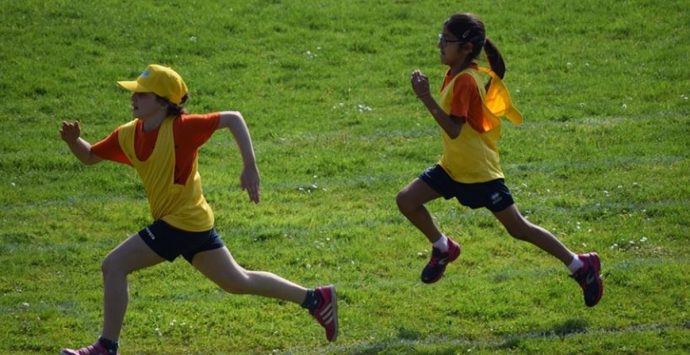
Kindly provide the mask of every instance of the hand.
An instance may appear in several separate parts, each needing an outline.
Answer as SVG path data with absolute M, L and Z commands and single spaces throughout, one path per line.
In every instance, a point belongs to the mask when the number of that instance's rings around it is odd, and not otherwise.
M 251 201 L 255 203 L 259 203 L 260 199 L 260 182 L 259 173 L 257 168 L 255 165 L 251 167 L 245 167 L 242 172 L 240 178 L 240 185 L 242 190 L 246 190 Z
M 61 137 L 65 142 L 70 143 L 74 143 L 79 139 L 80 135 L 80 127 L 79 122 L 75 122 L 71 123 L 63 121 L 62 126 L 60 130 Z
M 429 85 L 428 78 L 422 74 L 420 70 L 416 69 L 411 75 L 411 82 L 413 90 L 418 98 L 422 98 L 430 95 Z

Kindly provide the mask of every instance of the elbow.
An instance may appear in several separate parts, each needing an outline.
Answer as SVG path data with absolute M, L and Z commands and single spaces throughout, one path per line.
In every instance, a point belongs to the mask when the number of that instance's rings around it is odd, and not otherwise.
M 223 118 L 231 120 L 232 119 L 243 119 L 242 113 L 238 111 L 225 111 L 220 113 L 221 119 Z
M 447 133 L 450 138 L 454 140 L 454 139 L 458 138 L 461 132 L 461 128 L 462 127 L 458 126 L 450 129 Z
M 244 121 L 244 118 L 241 112 L 237 111 L 233 112 L 232 111 L 231 117 L 235 120 L 240 121 Z
M 93 165 L 98 163 L 103 160 L 102 159 L 96 155 L 92 153 L 90 153 L 90 154 L 82 159 L 80 159 L 83 164 L 88 166 L 89 165 Z
M 465 117 L 459 117 L 451 116 L 449 124 L 443 126 L 446 133 L 452 140 L 458 138 L 464 125 L 465 121 Z
M 226 111 L 222 113 L 221 111 L 219 128 L 230 128 L 238 123 L 238 122 L 243 123 L 244 119 L 240 111 Z

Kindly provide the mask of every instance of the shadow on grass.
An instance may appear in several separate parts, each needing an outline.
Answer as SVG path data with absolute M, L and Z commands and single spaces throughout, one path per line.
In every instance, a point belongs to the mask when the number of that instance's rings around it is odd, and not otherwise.
M 416 330 L 404 328 L 399 328 L 396 337 L 374 343 L 360 345 L 356 348 L 352 348 L 346 353 L 359 355 L 380 354 L 455 354 L 462 351 L 473 350 L 512 350 L 519 349 L 523 341 L 531 339 L 550 338 L 558 337 L 563 338 L 573 334 L 586 333 L 589 323 L 583 319 L 570 319 L 564 322 L 544 331 L 510 335 L 506 334 L 502 337 L 491 339 L 479 339 L 459 338 L 453 339 L 445 337 L 429 337 L 425 338 Z
M 529 333 L 509 336 L 501 343 L 490 348 L 503 349 L 515 349 L 519 348 L 520 344 L 523 340 L 543 338 L 551 338 L 556 337 L 563 338 L 567 336 L 586 332 L 589 324 L 585 319 L 570 319 L 560 324 L 556 325 L 552 328 L 546 331 Z

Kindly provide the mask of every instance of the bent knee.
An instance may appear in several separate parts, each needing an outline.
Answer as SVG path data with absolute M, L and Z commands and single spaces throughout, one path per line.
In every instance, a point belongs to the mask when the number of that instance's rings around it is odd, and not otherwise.
M 227 275 L 220 279 L 215 280 L 218 285 L 225 291 L 229 293 L 236 294 L 248 294 L 253 292 L 254 288 L 254 282 L 252 276 L 252 271 L 241 269 L 238 274 Z
M 101 270 L 104 276 L 117 275 L 126 275 L 130 273 L 127 267 L 113 254 L 108 254 L 101 264 Z
M 414 202 L 411 199 L 408 194 L 406 190 L 402 190 L 397 194 L 396 199 L 396 203 L 400 211 L 404 212 L 412 210 L 416 207 Z
M 525 222 L 518 225 L 509 227 L 506 228 L 509 234 L 514 238 L 520 240 L 530 240 L 532 235 L 534 235 L 533 230 L 534 230 L 534 226 L 528 222 Z
M 220 285 L 223 290 L 229 293 L 234 294 L 248 294 L 252 293 L 253 288 L 249 278 L 244 278 L 237 280 L 227 281 Z
M 101 270 L 103 275 L 106 276 L 120 273 L 124 273 L 117 260 L 112 254 L 108 254 L 101 264 Z

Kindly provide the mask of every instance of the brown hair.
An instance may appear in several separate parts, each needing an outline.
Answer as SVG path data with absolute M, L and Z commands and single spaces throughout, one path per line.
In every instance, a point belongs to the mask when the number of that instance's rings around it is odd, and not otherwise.
M 473 49 L 471 54 L 468 59 L 468 63 L 476 59 L 480 54 L 482 49 L 484 50 L 492 70 L 502 79 L 505 73 L 505 63 L 500 52 L 493 42 L 486 36 L 485 28 L 483 23 L 478 16 L 470 13 L 459 13 L 451 16 L 445 23 L 445 27 L 463 43 L 473 43 Z
M 188 96 L 186 93 L 182 98 L 179 105 L 174 104 L 167 99 L 163 97 L 156 95 L 158 101 L 163 104 L 167 105 L 167 109 L 166 116 L 172 116 L 177 117 L 188 112 L 182 105 L 186 102 L 188 98 Z

